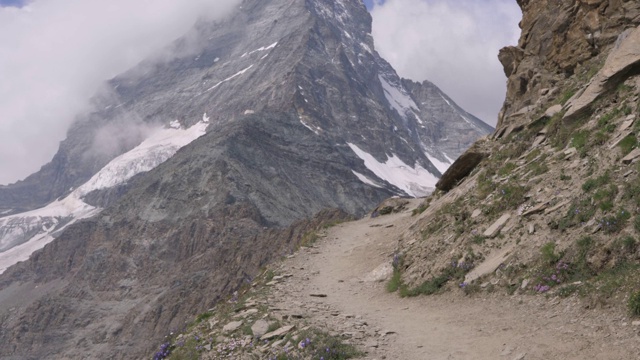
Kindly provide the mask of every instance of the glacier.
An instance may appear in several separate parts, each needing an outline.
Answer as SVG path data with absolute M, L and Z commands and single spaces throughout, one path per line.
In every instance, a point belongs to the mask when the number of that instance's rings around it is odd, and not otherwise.
M 178 150 L 204 135 L 209 124 L 209 118 L 205 112 L 202 120 L 189 128 L 183 128 L 177 120 L 172 122 L 168 128 L 159 128 L 140 144 L 131 150 L 113 159 L 89 180 L 62 199 L 57 200 L 42 208 L 22 213 L 11 215 L 0 219 L 0 274 L 4 272 L 9 266 L 28 259 L 32 253 L 42 248 L 55 239 L 56 235 L 70 225 L 78 221 L 97 215 L 102 210 L 84 202 L 82 198 L 92 191 L 114 187 L 125 183 L 134 176 L 140 173 L 150 171 L 173 156 Z
M 432 193 L 435 189 L 435 185 L 438 181 L 438 178 L 418 164 L 412 167 L 403 162 L 401 159 L 393 154 L 388 158 L 386 162 L 382 163 L 377 160 L 373 156 L 361 149 L 357 145 L 350 143 L 346 143 L 358 157 L 363 160 L 366 167 L 368 169 L 379 178 L 397 187 L 412 197 L 423 197 Z M 366 177 L 366 180 L 357 175 L 358 179 L 367 184 L 371 185 L 367 180 L 372 181 Z

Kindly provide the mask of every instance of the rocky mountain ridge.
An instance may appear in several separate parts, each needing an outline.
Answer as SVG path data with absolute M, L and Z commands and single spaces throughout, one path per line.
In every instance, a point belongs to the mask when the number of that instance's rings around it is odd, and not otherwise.
M 255 276 L 266 263 L 291 252 L 307 232 L 323 224 L 363 213 L 390 195 L 424 195 L 431 191 L 445 165 L 491 128 L 458 107 L 433 85 L 405 82 L 374 50 L 370 33 L 371 19 L 361 1 L 287 0 L 246 0 L 232 17 L 220 23 L 199 23 L 185 39 L 200 39 L 198 52 L 184 39 L 172 45 L 185 51 L 168 61 L 149 61 L 110 81 L 111 90 L 93 100 L 99 107 L 72 128 L 53 161 L 25 181 L 0 188 L 0 221 L 11 226 L 28 223 L 15 242 L 25 244 L 44 239 L 53 240 L 25 261 L 9 267 L 0 279 L 1 356 L 8 358 L 143 358 L 167 329 L 180 326 L 189 315 L 208 308 Z M 195 129 L 200 130 L 186 142 L 132 172 L 120 172 L 118 158 L 134 158 L 151 134 Z M 56 213 L 51 218 L 23 211 L 70 200 L 79 200 L 95 213 L 88 219 Z M 114 169 L 116 181 L 100 177 L 102 169 Z M 447 135 L 452 128 L 459 133 L 455 140 Z M 107 187 L 88 186 L 94 179 Z M 143 336 L 149 343 L 135 340 Z

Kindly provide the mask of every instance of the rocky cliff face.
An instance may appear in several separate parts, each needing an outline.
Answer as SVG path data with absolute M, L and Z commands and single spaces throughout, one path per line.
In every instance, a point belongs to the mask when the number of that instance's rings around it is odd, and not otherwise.
M 439 175 L 469 144 L 491 128 L 464 111 L 431 83 L 418 84 L 400 79 L 392 68 L 375 52 L 370 32 L 370 18 L 361 1 L 287 0 L 246 0 L 232 17 L 221 23 L 200 23 L 185 38 L 172 45 L 175 58 L 150 60 L 109 82 L 110 89 L 94 99 L 96 111 L 83 117 L 68 134 L 53 162 L 24 181 L 0 188 L 0 225 L 4 248 L 13 248 L 0 254 L 0 261 L 7 266 L 41 248 L 27 260 L 9 268 L 0 278 L 1 358 L 134 358 L 146 356 L 162 336 L 183 325 L 188 316 L 206 309 L 253 277 L 270 260 L 290 253 L 308 229 L 352 215 L 360 215 L 391 194 L 421 196 L 431 192 Z
M 498 129 L 522 122 L 523 114 L 544 111 L 547 104 L 562 95 L 560 90 L 570 91 L 572 86 L 565 83 L 572 78 L 583 82 L 592 76 L 604 57 L 623 31 L 639 23 L 640 5 L 635 1 L 614 0 L 616 1 L 598 0 L 528 1 L 522 0 L 518 2 L 523 12 L 523 18 L 520 24 L 522 30 L 519 45 L 502 49 L 499 56 L 508 79 L 508 87 L 504 107 L 498 121 Z
M 638 195 L 640 180 L 638 133 L 640 126 L 640 4 L 635 1 L 542 1 L 518 1 L 523 10 L 522 35 L 518 46 L 502 49 L 500 57 L 509 79 L 505 104 L 494 136 L 478 142 L 452 165 L 438 184 L 440 191 L 425 202 L 419 220 L 402 238 L 396 264 L 403 283 L 400 287 L 404 295 L 432 294 L 447 288 L 468 292 L 505 290 L 510 294 L 530 295 L 549 294 L 563 299 L 579 292 L 586 308 L 611 306 L 623 313 L 630 294 L 639 292 L 638 274 L 640 217 Z

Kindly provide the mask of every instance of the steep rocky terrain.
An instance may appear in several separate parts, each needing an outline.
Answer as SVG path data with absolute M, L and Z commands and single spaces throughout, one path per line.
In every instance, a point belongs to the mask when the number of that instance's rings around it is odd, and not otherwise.
M 475 140 L 492 129 L 460 108 L 430 82 L 419 84 L 400 79 L 390 65 L 376 54 L 370 33 L 371 19 L 359 0 L 245 0 L 231 18 L 219 23 L 199 23 L 189 35 L 173 44 L 174 57 L 150 60 L 109 82 L 108 89 L 94 99 L 95 111 L 79 118 L 51 163 L 20 183 L 0 187 L 1 269 L 10 266 L 0 277 L 0 357 L 12 359 L 73 358 L 137 358 L 147 356 L 169 329 L 182 327 L 186 318 L 211 307 L 243 284 L 251 281 L 267 263 L 293 251 L 307 232 L 324 224 L 362 214 L 390 195 L 421 196 L 430 193 L 442 171 Z
M 393 272 L 392 265 L 397 239 L 419 220 L 414 214 L 421 200 L 394 199 L 383 204 L 377 212 L 391 206 L 392 214 L 380 216 L 367 216 L 359 220 L 333 225 L 310 234 L 300 250 L 269 267 L 251 283 L 211 309 L 194 317 L 187 327 L 168 333 L 156 354 L 156 358 L 180 359 L 189 358 L 212 359 L 341 359 L 359 357 L 370 359 L 451 359 L 478 360 L 611 359 L 635 358 L 640 349 L 640 320 L 632 319 L 615 308 L 585 311 L 580 298 L 560 299 L 522 293 L 510 296 L 498 291 L 488 294 L 473 293 L 464 288 L 433 296 L 398 298 L 396 294 L 387 292 L 385 284 Z
M 500 58 L 509 77 L 508 92 L 495 134 L 476 143 L 447 170 L 437 185 L 438 191 L 417 204 L 392 199 L 376 208 L 365 218 L 321 232 L 322 240 L 283 261 L 266 280 L 259 280 L 240 294 L 240 307 L 211 309 L 212 322 L 195 323 L 178 337 L 188 340 L 201 333 L 212 336 L 187 345 L 170 337 L 165 345 L 179 357 L 191 349 L 204 358 L 267 358 L 282 354 L 283 358 L 312 358 L 321 356 L 314 342 L 352 354 L 351 344 L 368 358 L 431 359 L 621 359 L 638 357 L 640 332 L 640 152 L 638 137 L 640 122 L 640 5 L 637 1 L 599 0 L 517 1 L 523 10 L 522 35 L 518 46 L 501 50 Z M 255 337 L 260 320 L 274 326 L 268 338 Z M 232 319 L 252 327 L 229 329 Z
M 579 300 L 585 309 L 614 308 L 620 315 L 630 311 L 640 316 L 640 249 L 638 238 L 640 231 L 638 130 L 640 126 L 640 5 L 637 1 L 518 1 L 523 10 L 522 35 L 518 46 L 503 49 L 499 55 L 509 79 L 506 101 L 494 135 L 477 143 L 454 163 L 437 185 L 440 190 L 422 204 L 420 218 L 401 237 L 397 251 L 395 284 L 403 296 L 438 293 L 446 289 L 461 288 L 466 293 L 505 292 L 509 294 L 547 295 L 565 301 Z

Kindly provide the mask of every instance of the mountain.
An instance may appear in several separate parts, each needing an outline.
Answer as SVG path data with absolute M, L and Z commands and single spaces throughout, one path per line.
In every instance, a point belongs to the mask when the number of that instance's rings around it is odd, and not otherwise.
M 389 196 L 423 196 L 429 194 L 448 165 L 476 140 L 493 129 L 458 106 L 433 84 L 405 81 L 374 51 L 370 17 L 360 0 L 245 0 L 230 18 L 218 23 L 198 22 L 191 32 L 170 46 L 171 57 L 154 58 L 109 81 L 106 89 L 93 99 L 94 111 L 79 117 L 51 162 L 23 181 L 0 187 L 0 270 L 7 269 L 0 277 L 1 358 L 135 358 L 147 356 L 165 334 L 182 326 L 189 316 L 207 309 L 252 279 L 266 263 L 291 252 L 308 231 L 322 224 L 361 215 Z

